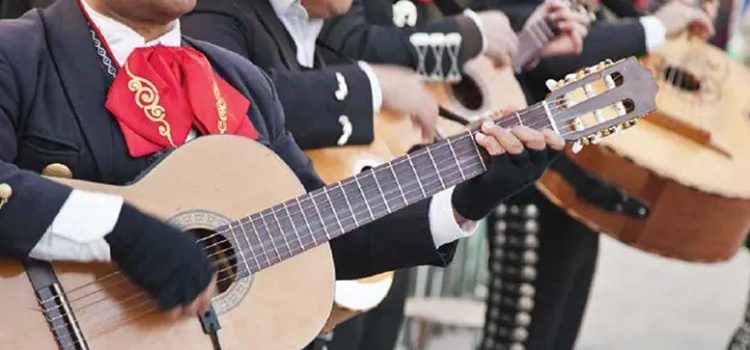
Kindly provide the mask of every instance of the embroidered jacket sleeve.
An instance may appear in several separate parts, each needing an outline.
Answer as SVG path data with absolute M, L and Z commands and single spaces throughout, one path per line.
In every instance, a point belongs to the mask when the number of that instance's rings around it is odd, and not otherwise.
M 294 71 L 279 68 L 278 63 L 268 57 L 270 52 L 258 52 L 252 48 L 259 47 L 254 39 L 257 34 L 252 27 L 232 17 L 217 12 L 205 11 L 196 11 L 182 19 L 182 30 L 189 36 L 212 43 L 239 54 L 250 60 L 268 73 L 276 86 L 286 117 L 287 128 L 291 131 L 301 148 L 306 149 L 343 145 L 366 144 L 373 141 L 373 89 L 367 74 L 356 64 L 331 65 L 322 69 Z M 268 46 L 262 48 L 271 52 L 279 52 L 277 47 Z
M 483 41 L 479 23 L 465 15 L 458 15 L 430 22 L 417 28 L 407 27 L 398 27 L 393 24 L 393 11 L 391 1 L 375 0 L 355 0 L 350 11 L 344 15 L 327 21 L 319 38 L 326 45 L 354 59 L 364 60 L 371 63 L 388 63 L 411 67 L 427 78 L 437 80 L 451 78 L 453 71 L 462 69 L 464 63 L 482 52 Z

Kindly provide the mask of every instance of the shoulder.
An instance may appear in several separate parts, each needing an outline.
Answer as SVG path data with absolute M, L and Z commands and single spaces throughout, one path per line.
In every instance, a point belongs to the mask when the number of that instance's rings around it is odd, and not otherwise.
M 38 10 L 34 10 L 29 12 L 22 17 L 17 19 L 10 19 L 0 20 L 0 53 L 5 59 L 22 58 L 28 59 L 31 55 L 37 55 L 44 50 L 45 45 L 43 24 Z

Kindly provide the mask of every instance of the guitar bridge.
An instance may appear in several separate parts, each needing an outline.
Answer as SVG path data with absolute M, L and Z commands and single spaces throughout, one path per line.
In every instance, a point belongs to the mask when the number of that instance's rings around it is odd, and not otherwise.
M 69 301 L 55 273 L 50 264 L 35 260 L 29 260 L 24 262 L 24 267 L 37 297 L 37 302 L 41 309 L 57 343 L 60 350 L 89 350 L 89 347 L 85 339 L 72 309 Z
M 89 349 L 78 323 L 71 310 L 69 302 L 58 282 L 36 291 L 38 302 L 41 307 L 51 331 L 52 331 L 60 349 L 63 350 L 87 350 Z

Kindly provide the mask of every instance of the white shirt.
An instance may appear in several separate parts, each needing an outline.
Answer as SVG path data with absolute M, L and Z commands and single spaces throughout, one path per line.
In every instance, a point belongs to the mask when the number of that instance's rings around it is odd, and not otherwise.
M 648 52 L 650 52 L 663 46 L 666 42 L 666 29 L 663 23 L 659 19 L 654 16 L 644 16 L 639 18 L 640 23 L 644 29 L 646 46 Z
M 87 262 L 92 261 L 110 262 L 110 248 L 103 237 L 112 231 L 118 219 L 124 198 L 113 195 L 73 190 L 64 203 L 57 215 L 40 240 L 30 252 L 30 257 L 47 261 L 63 260 Z M 82 2 L 84 9 L 107 41 L 116 61 L 122 65 L 136 48 L 158 45 L 181 46 L 181 32 L 179 22 L 175 21 L 171 30 L 158 38 L 148 42 L 132 29 L 96 11 L 84 0 Z M 451 200 L 452 189 L 439 193 L 434 197 L 430 206 L 429 219 L 435 245 L 439 247 L 472 233 L 474 229 L 466 231 L 459 227 L 454 218 Z M 310 41 L 315 42 L 314 36 Z
M 314 64 L 317 37 L 322 29 L 324 21 L 321 19 L 311 19 L 307 11 L 301 4 L 301 0 L 270 0 L 272 8 L 283 25 L 292 38 L 296 47 L 297 61 L 302 67 L 312 68 Z M 380 82 L 371 67 L 366 62 L 358 61 L 359 66 L 367 76 L 370 83 L 374 113 L 378 113 L 382 105 L 382 92 Z

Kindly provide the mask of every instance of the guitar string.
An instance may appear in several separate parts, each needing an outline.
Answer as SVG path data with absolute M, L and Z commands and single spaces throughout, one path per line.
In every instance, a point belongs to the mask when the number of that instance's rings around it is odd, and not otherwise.
M 261 247 L 259 248 L 264 251 L 264 255 L 267 255 L 267 251 L 263 248 L 268 244 L 261 242 Z M 288 219 L 290 219 L 290 224 L 291 222 L 294 227 L 294 220 L 290 218 L 291 214 L 286 217 L 283 218 Z M 275 242 L 280 241 L 278 240 L 274 240 L 272 239 L 270 243 L 275 246 Z M 285 242 L 286 245 L 289 246 L 288 242 L 285 237 L 281 237 Z M 269 228 L 267 225 L 263 225 L 267 232 L 268 230 L 269 232 Z M 255 253 L 251 251 L 251 252 L 256 259 L 257 259 L 256 254 Z M 356 215 L 353 215 L 355 223 L 357 221 L 356 219 Z M 221 251 L 214 255 L 220 254 L 226 251 L 225 249 L 225 251 Z M 231 256 L 227 258 L 224 259 L 231 259 L 236 258 Z M 224 230 L 224 233 L 228 233 L 228 230 Z M 117 274 L 115 273 L 111 273 L 109 276 Z M 80 300 L 83 298 L 78 298 L 74 301 Z M 304 245 L 300 244 L 300 248 L 303 248 L 303 246 Z M 247 264 L 246 258 L 243 262 Z M 232 235 L 235 236 L 235 240 L 237 239 L 235 234 Z M 252 244 L 248 247 L 252 248 Z M 374 173 L 372 176 L 375 177 Z M 300 243 L 301 243 L 301 239 L 300 238 Z M 309 208 L 307 209 L 311 209 L 313 208 Z M 230 227 L 231 231 L 232 227 Z M 288 253 L 286 254 L 290 254 L 292 253 Z M 280 256 L 279 254 L 279 258 L 281 258 Z M 269 259 L 267 258 L 267 260 L 271 260 Z M 281 244 L 278 245 L 282 246 Z M 277 250 L 276 247 L 275 250 Z M 274 214 L 275 216 L 275 211 Z M 278 256 L 278 251 L 277 254 Z
M 503 121 L 508 120 L 515 118 L 515 113 L 512 113 L 495 121 L 499 123 Z M 100 278 L 93 282 L 95 282 L 112 277 L 117 274 L 117 270 L 113 272 Z M 532 108 L 527 109 L 528 112 L 535 111 L 544 107 L 536 105 Z M 72 294 L 78 289 L 87 286 L 83 285 L 72 289 L 67 293 Z M 545 122 L 549 122 L 546 120 L 535 123 L 533 125 L 529 125 L 529 127 L 533 127 L 538 124 L 543 126 Z M 213 238 L 213 236 L 208 236 L 197 241 L 200 242 Z M 553 106 L 550 106 L 551 111 Z
M 261 242 L 262 244 L 261 249 L 265 250 L 264 251 L 264 255 L 268 254 L 266 250 L 263 249 L 266 245 Z M 280 240 L 272 240 L 270 243 L 275 246 L 274 242 L 278 242 L 281 243 Z M 268 225 L 260 225 L 262 226 L 267 230 L 265 231 L 269 231 Z M 117 272 L 112 272 L 114 273 L 110 273 L 107 277 L 109 277 L 113 275 L 117 275 Z M 220 233 L 227 233 L 230 231 L 228 230 L 224 230 L 224 231 Z M 76 299 L 73 301 L 77 301 L 83 298 L 84 297 L 81 297 Z M 289 219 L 290 214 L 289 216 L 283 217 L 285 219 Z M 226 251 L 225 249 L 225 251 L 221 251 L 216 254 L 220 254 Z M 286 242 L 285 236 L 281 238 Z M 256 255 L 253 251 L 253 256 L 256 257 L 257 253 Z M 458 142 L 459 139 L 454 140 Z M 261 216 L 265 216 L 267 214 L 265 214 Z M 283 246 L 280 243 L 279 246 Z M 229 257 L 230 259 L 235 257 Z M 92 293 L 90 293 L 86 295 L 90 295 Z M 311 208 L 306 208 L 309 209 L 313 209 Z M 356 222 L 356 216 L 354 219 L 355 219 Z M 373 177 L 376 175 L 372 175 Z M 391 194 L 391 192 L 387 193 Z M 232 229 L 230 226 L 230 230 Z M 288 245 L 288 241 L 286 244 Z M 246 260 L 245 263 L 247 263 Z M 291 219 L 290 222 L 292 221 Z M 266 259 L 269 260 L 271 259 Z
M 141 302 L 141 303 L 135 306 L 130 308 L 132 310 L 137 308 L 141 306 L 143 302 Z M 147 303 L 150 301 L 147 299 L 144 301 Z M 155 311 L 157 310 L 152 310 L 152 312 Z M 151 312 L 147 312 L 147 314 L 149 313 Z M 142 316 L 138 316 L 136 317 L 140 317 Z M 335 212 L 334 215 L 332 216 L 335 216 Z M 455 176 L 455 171 L 454 174 Z M 413 185 L 413 182 L 412 183 Z
M 128 313 L 144 305 L 148 305 L 153 300 L 149 298 L 143 298 L 139 300 L 133 300 L 139 304 L 133 305 L 127 308 L 118 312 L 122 313 Z M 79 322 L 83 323 L 92 319 L 90 318 L 84 317 L 83 314 L 79 318 Z M 125 300 L 121 300 L 121 302 L 130 302 L 134 296 L 131 296 Z M 101 322 L 107 321 L 107 318 L 103 319 L 97 319 L 97 324 Z M 454 176 L 459 175 L 459 172 L 456 171 L 448 176 Z M 223 281 L 233 279 L 235 277 L 231 277 L 220 280 Z M 412 185 L 416 185 L 418 181 L 411 181 L 410 184 Z M 67 324 L 58 326 L 55 328 L 61 328 L 67 326 Z M 417 186 L 413 186 L 413 191 L 418 191 Z M 80 308 L 76 308 L 76 313 L 82 309 Z M 329 217 L 335 216 L 335 214 L 329 215 Z M 92 312 L 87 312 L 84 314 L 89 314 Z M 311 233 L 308 237 L 312 237 Z M 365 212 L 362 209 L 361 213 Z M 156 309 L 151 311 L 158 311 Z M 137 295 L 143 294 L 142 292 Z M 99 312 L 97 315 L 101 315 Z M 239 264 L 239 262 L 236 263 Z
M 419 193 L 419 189 L 416 179 L 404 183 L 401 190 L 408 194 L 415 193 Z M 340 217 L 342 219 L 355 218 L 359 214 L 364 213 L 366 207 L 362 204 L 357 205 L 355 202 L 354 208 L 359 209 L 354 211 L 352 216 Z M 384 189 L 384 196 L 392 196 L 399 193 L 399 189 L 394 187 Z M 300 207 L 301 210 L 293 213 L 297 214 L 304 214 L 304 211 L 308 211 L 314 209 L 314 206 Z M 261 242 L 262 248 L 269 247 L 268 243 L 278 242 L 281 240 L 272 237 L 273 242 L 269 242 L 269 240 L 265 240 Z M 437 176 L 436 176 L 422 180 L 428 184 L 436 183 Z M 444 158 L 444 160 L 437 161 L 436 166 L 442 166 L 446 162 L 454 163 L 455 162 Z M 367 191 L 365 196 L 378 195 L 380 190 L 374 189 L 376 190 Z M 459 173 L 453 171 L 452 172 L 441 177 L 455 176 Z M 473 149 L 469 150 L 468 149 L 460 156 L 464 156 L 467 154 L 474 153 Z M 343 199 L 343 194 L 334 194 L 334 199 Z M 336 216 L 334 211 L 331 215 L 326 214 L 326 219 Z M 227 249 L 217 253 L 222 253 L 233 250 L 231 249 Z M 78 299 L 69 299 L 71 303 L 82 299 Z M 331 224 L 327 225 L 321 225 L 327 228 L 336 224 Z M 293 214 L 286 218 L 294 220 Z M 306 239 L 313 236 L 309 234 L 304 237 L 305 238 Z M 265 226 L 267 232 L 271 227 Z M 467 161 L 460 162 L 459 164 L 466 163 Z M 252 250 L 252 245 L 248 247 Z M 462 164 L 461 167 L 467 167 Z M 211 254 L 215 256 L 219 254 Z M 235 256 L 227 258 L 230 259 Z M 236 240 L 239 239 L 235 237 Z
M 236 258 L 236 256 L 232 256 L 228 257 L 223 259 L 223 260 L 232 259 Z M 356 222 L 356 212 L 353 216 L 355 219 Z M 267 245 L 263 243 L 262 242 L 262 247 L 264 247 Z M 272 242 L 272 245 L 274 241 L 279 241 L 277 240 L 272 240 L 271 244 Z M 268 232 L 268 228 L 266 224 L 266 229 Z M 247 263 L 247 261 L 242 261 L 245 263 Z M 429 179 L 426 179 L 426 181 L 429 181 Z M 226 231 L 228 231 L 224 233 L 226 233 L 229 231 L 225 230 Z M 301 245 L 300 248 L 303 248 Z M 313 208 L 309 208 L 307 209 L 311 209 Z M 292 253 L 288 253 L 286 254 L 290 254 Z M 452 175 L 455 175 L 455 171 L 454 174 Z M 254 255 L 254 252 L 250 252 L 253 253 Z M 458 141 L 458 140 L 459 139 L 455 140 Z M 285 241 L 287 240 L 285 239 L 284 239 Z M 438 176 L 440 175 L 439 173 Z M 390 190 L 389 193 L 390 195 Z M 335 212 L 334 215 L 335 217 Z M 288 218 L 290 217 L 285 217 Z M 374 190 L 373 192 L 375 192 Z M 291 219 L 290 221 L 292 221 Z M 252 248 L 251 246 L 250 248 Z M 230 228 L 231 230 L 231 227 Z

